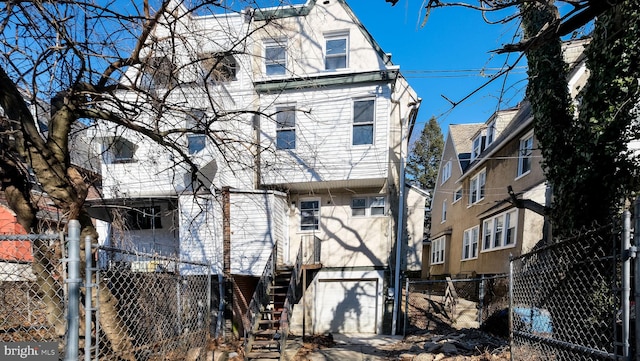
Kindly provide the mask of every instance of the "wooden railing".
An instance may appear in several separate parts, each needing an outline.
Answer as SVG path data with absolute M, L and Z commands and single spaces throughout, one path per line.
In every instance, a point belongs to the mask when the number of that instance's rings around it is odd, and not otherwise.
M 293 310 L 293 307 L 298 301 L 302 297 L 301 292 L 301 281 L 303 258 L 303 247 L 301 246 L 296 257 L 296 261 L 291 276 L 284 305 L 281 316 L 280 325 L 281 329 L 280 350 L 285 350 L 286 343 L 288 336 L 290 327 L 289 327 L 291 315 Z M 284 351 L 281 354 L 281 360 L 284 360 Z

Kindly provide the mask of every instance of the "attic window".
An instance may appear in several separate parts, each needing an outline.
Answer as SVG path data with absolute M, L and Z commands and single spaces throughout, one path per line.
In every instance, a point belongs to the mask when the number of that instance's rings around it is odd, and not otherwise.
M 478 157 L 482 151 L 483 139 L 482 135 L 478 135 L 477 137 L 473 139 L 473 143 L 472 150 L 471 159 L 472 161 Z
M 207 53 L 199 56 L 204 74 L 203 73 L 205 79 L 209 79 L 216 82 L 236 81 L 237 67 L 237 63 L 235 58 L 232 54 L 216 53 Z
M 114 137 L 111 144 L 107 144 L 104 153 L 104 160 L 106 164 L 125 163 L 129 163 L 134 162 L 134 156 L 137 146 L 132 142 L 123 137 Z
M 495 140 L 496 136 L 496 121 L 494 120 L 489 123 L 487 130 L 486 140 L 486 144 L 487 146 L 491 144 Z

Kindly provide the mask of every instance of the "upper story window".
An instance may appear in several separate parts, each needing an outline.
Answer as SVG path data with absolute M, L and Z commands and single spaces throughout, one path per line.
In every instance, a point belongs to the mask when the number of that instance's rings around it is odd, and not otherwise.
M 478 254 L 479 232 L 479 227 L 475 226 L 464 231 L 463 238 L 463 247 L 462 260 L 465 260 L 477 258 Z
M 375 99 L 367 99 L 363 100 L 355 100 L 353 104 L 353 133 L 352 144 L 356 145 L 373 144 L 374 120 L 375 113 L 374 109 L 375 103 Z
M 206 135 L 203 133 L 206 127 L 206 120 L 204 111 L 200 110 L 192 110 L 187 118 L 187 128 L 193 130 L 200 132 L 187 134 L 187 143 L 189 154 L 194 154 L 199 152 L 203 150 L 206 146 Z
M 205 79 L 209 79 L 216 82 L 226 82 L 236 80 L 237 68 L 237 63 L 233 55 L 222 53 L 207 53 L 199 56 L 204 74 L 203 75 Z
M 320 210 L 320 199 L 310 199 L 308 200 L 302 200 L 300 203 L 300 229 L 304 231 L 315 230 L 319 230 Z
M 483 139 L 482 135 L 478 135 L 477 137 L 473 139 L 472 147 L 471 158 L 472 161 L 478 157 L 482 151 Z
M 469 204 L 473 204 L 477 203 L 481 200 L 484 199 L 485 193 L 486 174 L 486 170 L 483 169 L 470 180 L 469 193 Z
M 451 176 L 452 169 L 452 165 L 451 161 L 447 161 L 442 169 L 441 184 L 445 183 Z
M 358 197 L 352 198 L 351 209 L 352 207 L 352 216 L 384 216 L 386 213 L 386 200 L 385 196 L 373 196 L 369 197 Z
M 442 204 L 442 215 L 441 222 L 445 223 L 444 222 L 447 220 L 447 200 L 445 199 Z
M 436 239 L 431 242 L 431 263 L 432 265 L 444 263 L 445 259 L 445 235 Z
M 325 69 L 330 70 L 343 69 L 348 67 L 348 36 L 344 34 L 340 35 L 325 36 Z
M 497 130 L 496 127 L 496 122 L 497 121 L 493 120 L 488 125 L 486 137 L 486 146 L 487 146 L 493 143 L 496 137 Z
M 154 90 L 160 88 L 169 88 L 177 84 L 177 67 L 168 56 L 153 56 L 155 57 L 150 57 L 145 61 L 141 82 L 141 89 Z
M 111 144 L 106 144 L 103 153 L 104 162 L 107 164 L 122 163 L 127 163 L 134 162 L 134 155 L 137 148 L 135 144 L 123 137 L 118 136 L 114 137 Z
M 517 217 L 518 213 L 517 209 L 513 209 L 488 219 L 483 222 L 483 251 L 511 247 L 515 245 L 516 237 Z
M 533 134 L 532 132 L 520 139 L 518 157 L 518 170 L 517 177 L 521 176 L 527 173 L 531 170 L 532 161 L 533 145 Z
M 291 106 L 284 107 L 276 107 L 276 149 L 295 149 L 296 145 L 295 126 L 295 107 Z
M 460 187 L 456 189 L 453 194 L 453 203 L 457 202 L 458 201 L 462 198 L 463 194 L 463 192 L 462 187 Z
M 267 76 L 284 75 L 286 74 L 287 63 L 287 59 L 286 42 L 282 41 L 269 41 L 264 43 L 265 52 L 264 56 L 265 62 L 265 73 Z

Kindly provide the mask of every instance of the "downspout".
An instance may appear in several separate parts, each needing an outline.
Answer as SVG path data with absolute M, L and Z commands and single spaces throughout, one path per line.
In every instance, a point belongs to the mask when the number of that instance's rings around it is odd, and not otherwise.
M 396 251 L 394 275 L 394 295 L 392 321 L 392 335 L 396 335 L 397 331 L 397 323 L 399 310 L 400 286 L 400 277 L 402 246 L 402 241 L 404 233 L 404 210 L 406 201 L 405 196 L 405 173 L 406 155 L 404 151 L 404 144 L 406 139 L 408 149 L 408 141 L 415 122 L 420 104 L 420 99 L 414 103 L 410 103 L 411 109 L 407 118 L 409 125 L 409 132 L 405 138 L 404 123 L 401 118 L 401 133 L 400 156 L 400 167 L 399 206 L 396 239 Z

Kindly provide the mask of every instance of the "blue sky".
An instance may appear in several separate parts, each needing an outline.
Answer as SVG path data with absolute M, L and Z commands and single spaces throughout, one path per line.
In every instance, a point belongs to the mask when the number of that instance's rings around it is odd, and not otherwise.
M 499 107 L 504 108 L 515 105 L 522 100 L 526 83 L 526 60 L 522 60 L 506 79 L 499 78 L 452 109 L 451 105 L 442 95 L 454 102 L 458 102 L 484 83 L 508 61 L 513 62 L 520 54 L 512 54 L 509 59 L 504 55 L 492 55 L 492 51 L 511 41 L 518 28 L 518 22 L 512 22 L 505 25 L 490 25 L 484 22 L 480 12 L 461 8 L 443 8 L 432 11 L 425 26 L 421 26 L 424 17 L 423 0 L 401 0 L 394 6 L 382 0 L 346 0 L 350 7 L 386 53 L 392 53 L 392 61 L 400 66 L 400 70 L 422 99 L 418 122 L 414 131 L 414 137 L 420 133 L 424 124 L 432 116 L 436 116 L 445 135 L 449 124 L 484 122 Z M 493 15 L 492 20 L 498 19 L 502 15 Z

